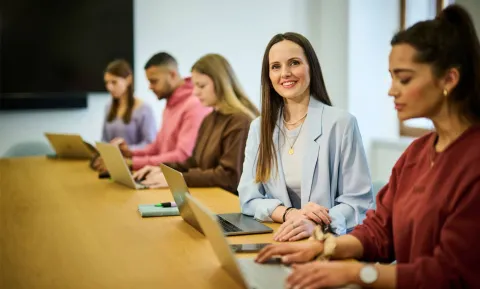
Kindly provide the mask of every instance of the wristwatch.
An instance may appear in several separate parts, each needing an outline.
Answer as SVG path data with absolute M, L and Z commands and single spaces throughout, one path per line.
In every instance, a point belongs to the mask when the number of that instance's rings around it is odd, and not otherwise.
M 376 267 L 372 265 L 366 265 L 361 268 L 359 275 L 360 280 L 365 284 L 369 285 L 377 281 L 378 277 L 378 271 Z

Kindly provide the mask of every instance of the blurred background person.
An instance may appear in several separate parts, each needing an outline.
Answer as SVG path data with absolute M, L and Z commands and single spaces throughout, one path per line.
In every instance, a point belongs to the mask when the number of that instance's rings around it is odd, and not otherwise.
M 197 61 L 192 68 L 192 80 L 194 84 L 194 94 L 204 106 L 213 108 L 213 112 L 206 117 L 201 126 L 193 155 L 185 162 L 167 163 L 165 164 L 183 173 L 186 182 L 189 187 L 219 187 L 236 194 L 238 184 L 242 171 L 242 166 L 246 141 L 251 121 L 259 115 L 259 111 L 245 94 L 231 66 L 225 58 L 218 54 L 208 54 Z M 167 187 L 165 179 L 158 166 L 148 166 L 136 173 L 134 177 L 141 180 L 146 175 L 144 183 L 150 187 Z

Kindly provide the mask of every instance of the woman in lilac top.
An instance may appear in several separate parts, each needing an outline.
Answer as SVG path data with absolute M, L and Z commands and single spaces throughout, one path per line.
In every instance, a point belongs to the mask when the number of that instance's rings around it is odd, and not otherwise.
M 124 60 L 115 60 L 108 65 L 105 71 L 104 77 L 106 88 L 112 96 L 112 102 L 106 106 L 106 114 L 105 121 L 103 126 L 102 141 L 107 142 L 115 142 L 115 139 L 124 139 L 130 148 L 141 148 L 150 143 L 155 139 L 156 131 L 156 126 L 152 108 L 133 95 L 133 79 L 132 70 L 128 62 Z

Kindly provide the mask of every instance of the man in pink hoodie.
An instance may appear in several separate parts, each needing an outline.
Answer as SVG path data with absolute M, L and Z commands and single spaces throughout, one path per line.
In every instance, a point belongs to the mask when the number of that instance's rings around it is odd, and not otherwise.
M 125 142 L 121 139 L 112 140 L 112 143 L 118 144 L 127 162 L 131 166 L 133 170 L 137 170 L 147 165 L 158 165 L 165 162 L 183 162 L 192 154 L 196 140 L 199 128 L 205 116 L 211 112 L 211 108 L 204 107 L 197 98 L 193 94 L 193 85 L 190 78 L 182 78 L 179 73 L 178 69 L 178 65 L 175 59 L 167 53 L 163 52 L 156 54 L 149 59 L 145 65 L 146 76 L 150 84 L 149 87 L 155 94 L 159 100 L 166 99 L 166 106 L 163 112 L 163 116 L 162 125 L 158 133 L 154 142 L 142 149 L 134 150 L 130 150 Z

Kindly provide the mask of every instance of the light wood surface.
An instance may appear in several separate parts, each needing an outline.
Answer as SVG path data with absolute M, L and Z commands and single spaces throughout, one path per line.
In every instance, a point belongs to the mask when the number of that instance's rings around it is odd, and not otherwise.
M 170 217 L 141 218 L 137 211 L 137 205 L 174 200 L 168 190 L 133 190 L 107 180 L 98 178 L 85 161 L 53 160 L 42 157 L 31 158 L 0 159 L 0 288 L 217 288 L 240 288 L 220 266 L 207 240 L 178 216 Z M 215 213 L 240 212 L 238 197 L 219 189 L 192 189 L 191 193 Z M 228 237 L 231 243 L 249 243 L 272 242 L 272 234 Z M 278 224 L 266 224 L 276 229 Z

